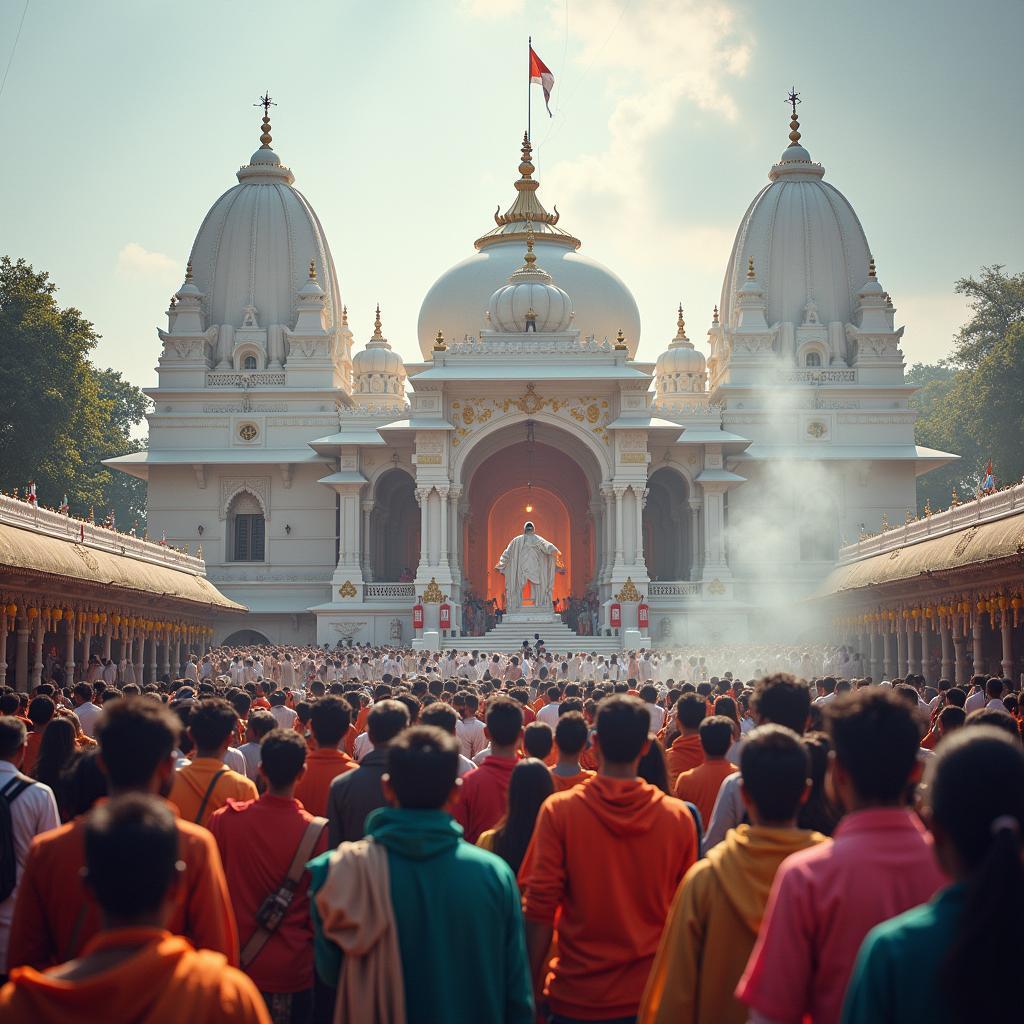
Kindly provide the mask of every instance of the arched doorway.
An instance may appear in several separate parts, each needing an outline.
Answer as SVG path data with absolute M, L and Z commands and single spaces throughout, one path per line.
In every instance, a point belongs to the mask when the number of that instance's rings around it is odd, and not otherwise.
M 649 477 L 647 503 L 643 513 L 644 556 L 651 580 L 686 580 L 690 578 L 692 561 L 689 495 L 686 480 L 675 470 L 663 466 Z
M 408 473 L 399 469 L 390 469 L 379 478 L 375 490 L 375 504 L 371 514 L 371 536 L 370 567 L 373 580 L 380 582 L 396 582 L 405 577 L 411 579 L 417 568 L 419 559 L 421 520 L 415 496 L 415 483 Z
M 221 642 L 222 646 L 236 647 L 251 646 L 270 646 L 270 640 L 260 632 L 250 629 L 243 629 L 232 633 Z

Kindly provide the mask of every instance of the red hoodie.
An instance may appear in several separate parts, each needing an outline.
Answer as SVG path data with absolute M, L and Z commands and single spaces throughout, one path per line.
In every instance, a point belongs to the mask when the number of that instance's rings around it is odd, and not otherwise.
M 639 779 L 621 780 L 599 775 L 584 785 L 552 796 L 541 806 L 533 837 L 519 874 L 526 919 L 552 925 L 559 910 L 556 941 L 557 953 L 549 964 L 544 990 L 554 1014 L 586 1019 L 635 1016 L 676 888 L 697 856 L 696 829 L 686 805 Z
M 494 827 L 507 811 L 507 795 L 511 773 L 518 762 L 517 758 L 498 757 L 491 755 L 475 770 L 463 777 L 459 799 L 452 811 L 454 818 L 463 827 L 465 840 L 475 844 L 481 833 Z

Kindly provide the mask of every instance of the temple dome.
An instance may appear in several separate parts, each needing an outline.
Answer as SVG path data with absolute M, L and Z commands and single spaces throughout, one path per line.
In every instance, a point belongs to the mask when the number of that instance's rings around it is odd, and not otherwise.
M 231 324 L 240 328 L 254 309 L 255 323 L 264 328 L 275 323 L 292 328 L 296 319 L 298 293 L 306 283 L 310 258 L 320 267 L 328 330 L 341 324 L 341 300 L 334 262 L 323 228 L 307 199 L 294 186 L 294 176 L 270 146 L 269 118 L 264 117 L 262 145 L 237 173 L 238 182 L 215 202 L 200 226 L 190 253 L 195 285 L 204 296 L 203 309 L 207 325 Z
M 494 292 L 488 304 L 490 328 L 505 332 L 524 332 L 531 321 L 536 332 L 561 332 L 568 329 L 573 319 L 572 303 L 566 292 L 553 283 L 552 276 L 536 265 L 536 256 L 534 252 L 534 239 L 531 233 L 523 266 L 510 275 L 508 283 Z
M 677 321 L 677 333 L 670 343 L 668 349 L 658 357 L 655 370 L 655 381 L 656 391 L 659 398 L 681 393 L 693 393 L 705 391 L 707 378 L 705 357 L 697 351 L 686 335 L 682 308 L 680 304 Z
M 383 336 L 380 308 L 378 303 L 374 324 L 374 332 L 364 348 L 355 354 L 352 361 L 354 386 L 353 397 L 360 406 L 367 400 L 393 405 L 404 405 L 405 397 L 406 370 L 401 356 L 392 349 L 387 339 Z
M 813 303 L 820 323 L 853 323 L 870 253 L 864 230 L 851 204 L 836 188 L 823 180 L 825 169 L 812 160 L 806 148 L 800 144 L 799 124 L 794 114 L 791 124 L 791 143 L 769 173 L 769 183 L 753 199 L 738 228 L 723 283 L 721 302 L 723 324 L 731 328 L 737 321 L 737 297 L 746 282 L 750 257 L 756 260 L 758 281 L 763 288 L 766 323 L 803 323 L 807 306 Z
M 613 340 L 620 329 L 624 332 L 631 356 L 635 355 L 640 335 L 640 315 L 635 299 L 624 282 L 610 269 L 577 251 L 582 243 L 559 225 L 559 212 L 548 213 L 539 202 L 529 140 L 524 137 L 515 200 L 506 212 L 495 214 L 496 226 L 475 241 L 477 252 L 443 273 L 428 291 L 421 306 L 418 323 L 418 339 L 424 358 L 430 359 L 436 332 L 441 330 L 446 338 L 458 340 L 479 334 L 484 311 L 488 310 L 490 297 L 505 287 L 512 274 L 521 268 L 523 247 L 531 230 L 535 235 L 534 250 L 538 262 L 572 299 L 573 325 L 584 339 L 592 335 L 599 341 Z

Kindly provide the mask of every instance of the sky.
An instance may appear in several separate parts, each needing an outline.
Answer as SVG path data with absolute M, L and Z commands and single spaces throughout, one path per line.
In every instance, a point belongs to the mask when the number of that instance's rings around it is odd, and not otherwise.
M 526 116 L 528 36 L 556 79 L 550 120 L 535 86 L 533 136 L 541 199 L 583 243 L 583 251 L 614 269 L 638 299 L 643 324 L 639 358 L 654 360 L 675 333 L 675 305 L 684 303 L 689 336 L 703 349 L 736 226 L 788 142 L 787 90 L 799 89 L 802 142 L 857 211 L 902 325 L 907 364 L 943 358 L 968 310 L 953 283 L 993 262 L 1024 270 L 1020 171 L 1024 158 L 1019 109 L 1024 73 L 1018 50 L 1024 22 L 1020 0 L 896 0 L 886 5 L 778 0 L 308 0 L 301 4 L 136 0 L 30 0 L 16 49 L 25 0 L 0 0 L 0 75 L 11 62 L 0 100 L 0 130 L 7 156 L 0 167 L 0 251 L 49 271 L 62 305 L 78 306 L 103 336 L 93 358 L 141 386 L 153 386 L 164 314 L 203 216 L 258 145 L 261 92 L 271 92 L 274 147 L 324 224 L 358 346 L 371 336 L 374 304 L 380 301 L 386 334 L 405 359 L 417 361 L 416 322 L 421 298 L 441 272 L 471 253 L 473 240 L 493 225 L 493 209 L 510 205 Z

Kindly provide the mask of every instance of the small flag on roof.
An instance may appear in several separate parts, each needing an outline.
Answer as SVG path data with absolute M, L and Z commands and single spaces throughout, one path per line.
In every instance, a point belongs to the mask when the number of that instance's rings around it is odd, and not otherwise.
M 555 77 L 530 45 L 529 50 L 529 73 L 531 83 L 541 85 L 548 114 L 552 116 L 549 103 Z

